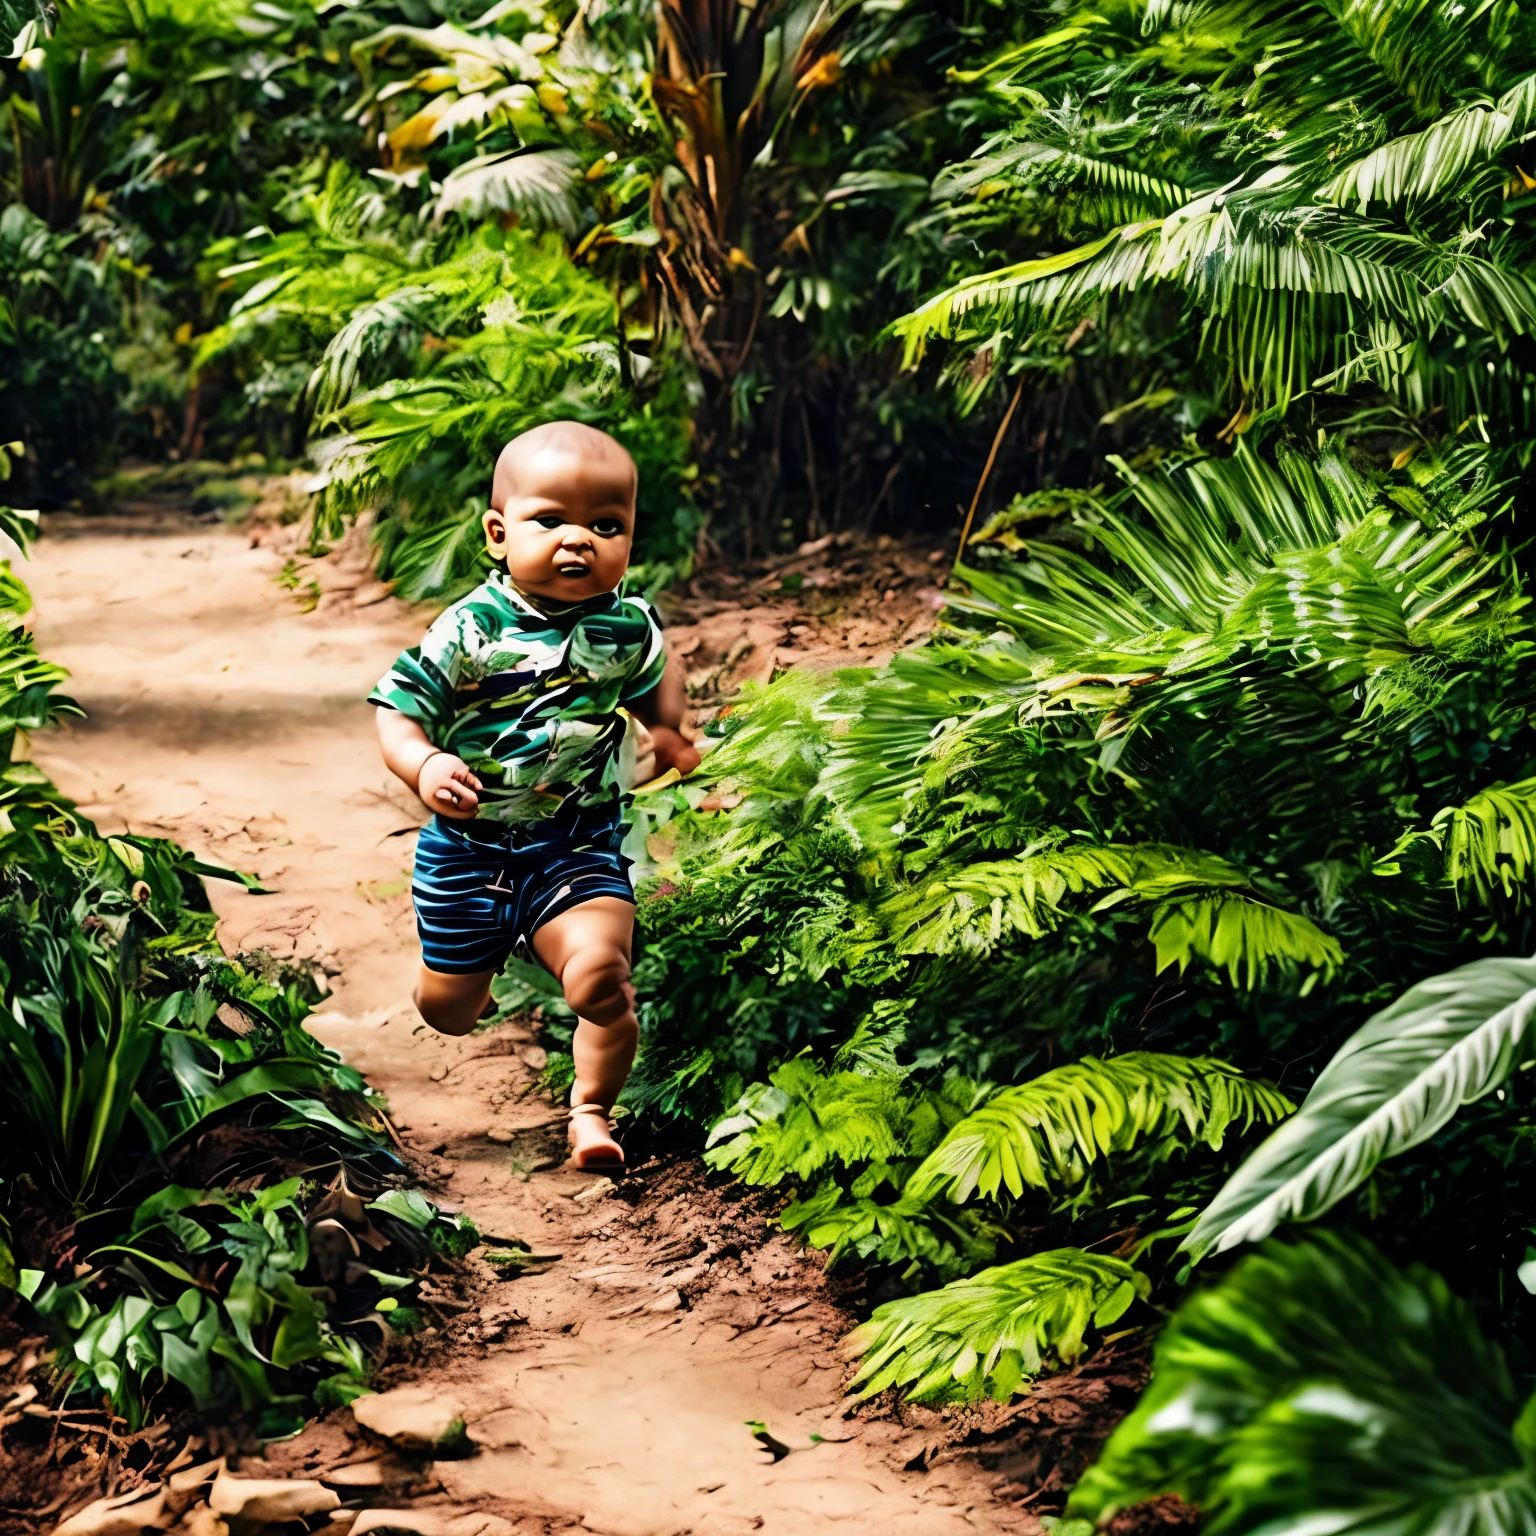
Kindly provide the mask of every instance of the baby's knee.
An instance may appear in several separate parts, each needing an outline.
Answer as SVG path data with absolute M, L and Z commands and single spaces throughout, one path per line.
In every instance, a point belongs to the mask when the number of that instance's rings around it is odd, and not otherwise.
M 575 955 L 566 965 L 560 977 L 566 1002 L 580 1017 L 599 1024 L 612 1024 L 629 1012 L 633 1005 L 633 990 L 630 984 L 630 964 L 622 952 L 615 951 Z
M 417 1010 L 425 1022 L 437 1032 L 452 1036 L 466 1035 L 474 1029 L 478 1021 L 479 1006 L 475 1000 L 443 995 L 438 989 L 419 984 L 412 998 Z

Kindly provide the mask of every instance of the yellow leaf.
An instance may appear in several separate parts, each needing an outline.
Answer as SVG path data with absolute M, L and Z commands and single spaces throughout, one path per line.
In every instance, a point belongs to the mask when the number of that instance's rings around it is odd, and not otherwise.
M 542 107 L 553 116 L 565 115 L 568 111 L 567 94 L 563 87 L 543 81 L 535 87 L 535 92 Z

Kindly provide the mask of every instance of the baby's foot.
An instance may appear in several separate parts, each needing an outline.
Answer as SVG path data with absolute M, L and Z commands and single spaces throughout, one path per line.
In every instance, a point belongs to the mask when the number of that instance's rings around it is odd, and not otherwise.
M 578 1170 L 609 1171 L 622 1170 L 625 1165 L 623 1150 L 612 1136 L 606 1109 L 596 1103 L 572 1106 L 568 1129 L 568 1138 L 571 1148 L 571 1162 Z

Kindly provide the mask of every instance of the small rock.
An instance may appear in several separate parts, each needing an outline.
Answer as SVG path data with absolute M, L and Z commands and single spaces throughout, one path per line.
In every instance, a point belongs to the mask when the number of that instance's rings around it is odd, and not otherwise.
M 502 1144 L 509 1144 L 514 1138 L 514 1133 L 510 1130 L 500 1126 L 489 1129 L 486 1133 L 487 1139 L 493 1143 Z
M 666 1313 L 683 1309 L 684 1301 L 680 1291 L 673 1290 L 663 1294 L 646 1306 L 645 1311 L 653 1313 Z
M 548 1054 L 546 1048 L 536 1045 L 528 1044 L 519 1046 L 516 1051 L 517 1057 L 528 1067 L 533 1071 L 542 1072 L 548 1065 Z
M 144 1531 L 164 1529 L 164 1491 L 145 1497 L 142 1490 L 137 1489 L 128 1494 L 96 1500 L 56 1527 L 53 1536 L 140 1536 Z
M 469 1448 L 462 1409 L 453 1401 L 423 1388 L 405 1387 L 390 1391 L 358 1397 L 351 1405 L 354 1418 L 359 1425 L 402 1450 L 448 1455 L 459 1454 Z
M 321 1474 L 321 1481 L 330 1487 L 352 1489 L 383 1487 L 384 1482 L 384 1470 L 381 1462 L 375 1461 L 345 1465 Z
M 338 1508 L 339 1496 L 316 1481 L 305 1479 L 250 1479 L 231 1476 L 227 1471 L 221 1471 L 214 1482 L 208 1498 L 208 1507 L 216 1514 L 227 1517 L 232 1527 L 253 1530 L 265 1524 L 298 1520 Z
M 441 1081 L 447 1076 L 448 1068 L 446 1064 L 439 1064 L 430 1070 L 429 1075 L 430 1079 L 435 1082 Z
M 576 1193 L 571 1198 L 578 1203 L 586 1203 L 602 1199 L 612 1192 L 615 1187 L 614 1181 L 606 1176 L 598 1179 L 591 1185 Z

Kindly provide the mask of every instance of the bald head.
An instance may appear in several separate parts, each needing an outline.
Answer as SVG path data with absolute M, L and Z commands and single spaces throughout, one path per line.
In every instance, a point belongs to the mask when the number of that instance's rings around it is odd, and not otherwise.
M 560 460 L 571 467 L 566 472 L 628 486 L 624 497 L 632 506 L 638 479 L 636 465 L 627 450 L 608 434 L 578 421 L 556 421 L 528 430 L 507 443 L 500 453 L 494 471 L 490 507 L 503 512 L 509 501 L 529 493 L 530 487 L 546 485 L 551 474 L 561 473 Z
M 504 447 L 495 467 L 490 508 L 482 517 L 488 551 L 524 595 L 576 602 L 617 589 L 627 570 L 634 532 L 637 473 L 633 458 L 611 436 L 583 424 L 566 421 L 547 424 L 520 435 Z

